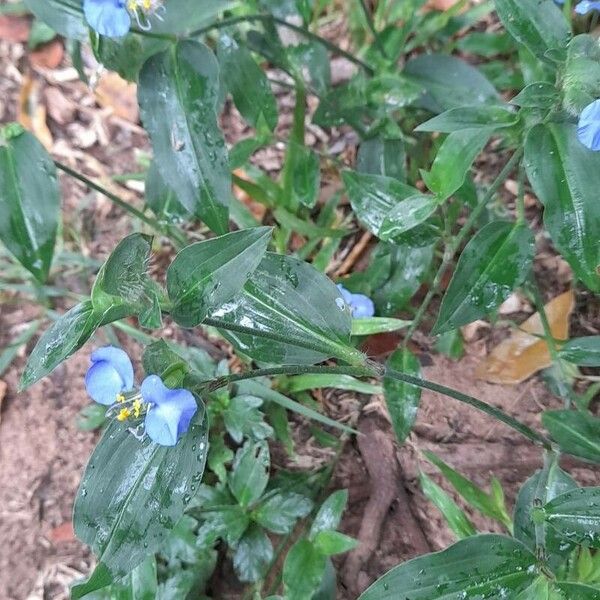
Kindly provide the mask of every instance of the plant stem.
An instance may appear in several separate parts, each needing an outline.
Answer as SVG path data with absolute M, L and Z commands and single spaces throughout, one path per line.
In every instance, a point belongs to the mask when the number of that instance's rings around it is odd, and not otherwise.
M 156 220 L 146 215 L 117 196 L 80 173 L 72 169 L 66 165 L 58 161 L 54 161 L 57 168 L 86 185 L 90 188 L 105 196 L 113 203 L 132 215 L 136 217 L 158 232 L 162 233 L 162 228 L 160 223 Z
M 195 37 L 206 33 L 214 29 L 219 29 L 245 22 L 264 21 L 271 21 L 281 26 L 296 32 L 311 40 L 321 44 L 333 53 L 343 57 L 365 70 L 370 75 L 374 74 L 374 69 L 368 64 L 324 38 L 304 28 L 272 15 L 260 14 L 254 14 L 229 18 L 206 26 L 191 33 L 188 37 Z
M 432 300 L 438 292 L 444 273 L 453 260 L 455 255 L 483 210 L 503 182 L 508 176 L 521 157 L 523 150 L 519 147 L 505 165 L 501 172 L 492 183 L 484 196 L 471 213 L 457 235 L 453 243 L 445 250 L 443 260 L 436 274 L 433 282 L 425 298 L 421 304 L 409 329 L 404 339 L 403 346 L 406 348 L 412 336 L 420 324 L 424 315 Z
M 504 423 L 535 443 L 540 445 L 549 451 L 554 450 L 551 441 L 543 435 L 539 433 L 497 408 L 473 397 L 448 387 L 400 372 L 393 369 L 386 368 L 385 376 L 448 396 L 473 407 L 495 418 Z
M 317 374 L 341 374 L 350 375 L 358 377 L 373 377 L 378 375 L 377 369 L 370 367 L 327 366 L 326 366 L 289 365 L 285 366 L 260 369 L 249 371 L 245 373 L 233 374 L 223 376 L 208 382 L 204 382 L 198 385 L 203 391 L 212 392 L 229 384 L 239 381 L 267 376 L 282 375 Z
M 375 45 L 383 58 L 388 59 L 386 51 L 382 43 L 378 33 L 375 27 L 372 15 L 367 6 L 365 0 L 360 0 L 360 2 L 365 18 L 367 25 L 373 36 Z

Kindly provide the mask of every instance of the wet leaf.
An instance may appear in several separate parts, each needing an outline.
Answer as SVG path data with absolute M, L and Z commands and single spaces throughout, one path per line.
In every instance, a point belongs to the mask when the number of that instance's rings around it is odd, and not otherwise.
M 361 143 L 358 151 L 356 169 L 362 173 L 392 177 L 402 182 L 406 180 L 406 155 L 404 141 L 401 139 L 389 139 L 380 137 L 365 140 Z
M 496 534 L 485 534 L 470 537 L 457 543 L 443 551 L 418 557 L 395 567 L 379 579 L 360 596 L 358 600 L 394 600 L 405 597 L 414 600 L 442 600 L 448 598 L 490 598 L 513 597 L 532 583 L 537 575 L 535 556 L 516 540 Z M 465 572 L 465 565 L 469 565 L 468 572 Z
M 233 562 L 236 573 L 241 582 L 253 582 L 263 578 L 273 558 L 273 547 L 271 541 L 262 528 L 256 525 L 251 525 L 238 542 L 235 548 L 233 556 Z
M 0 221 L 0 240 L 22 265 L 31 272 L 38 281 L 43 282 L 47 278 L 52 261 L 57 229 L 60 216 L 60 201 L 56 170 L 51 158 L 34 136 L 24 130 L 18 124 L 9 124 L 0 129 Z
M 560 357 L 565 360 L 581 366 L 587 366 L 596 367 L 600 366 L 600 336 L 589 336 L 579 338 L 571 339 L 563 345 L 559 352 Z
M 318 589 L 326 569 L 326 557 L 317 550 L 309 540 L 301 539 L 293 545 L 286 557 L 283 569 L 283 581 L 287 600 L 307 600 Z
M 179 202 L 192 214 L 200 218 L 217 234 L 226 234 L 228 226 L 228 208 L 231 192 L 231 179 L 224 139 L 218 126 L 216 112 L 219 95 L 219 74 L 217 61 L 212 52 L 204 45 L 196 42 L 186 41 L 149 59 L 141 70 L 138 95 L 143 123 L 150 135 L 158 169 L 167 187 L 173 190 Z
M 263 527 L 274 533 L 281 535 L 290 533 L 298 519 L 305 517 L 309 514 L 312 508 L 312 501 L 303 495 L 291 492 L 281 492 L 273 495 L 263 502 L 260 505 L 253 513 L 253 519 Z
M 505 340 L 493 349 L 489 355 L 479 366 L 476 372 L 477 377 L 494 383 L 513 384 L 520 383 L 538 371 L 551 365 L 552 361 L 545 339 L 536 336 L 543 336 L 544 332 L 539 314 L 535 313 L 523 323 Z M 564 340 L 568 338 L 569 318 L 574 306 L 574 295 L 571 290 L 556 297 L 545 305 L 545 311 L 547 315 L 553 337 L 558 340 Z
M 584 411 L 564 410 L 542 412 L 542 422 L 553 438 L 564 452 L 591 462 L 600 463 L 600 419 Z
M 451 281 L 442 301 L 437 321 L 431 333 L 437 334 L 452 330 L 486 316 L 496 310 L 515 288 L 525 280 L 530 270 L 535 250 L 534 236 L 525 224 L 516 224 L 506 221 L 495 221 L 484 226 L 468 243 L 461 255 Z
M 418 126 L 414 131 L 448 133 L 470 129 L 476 129 L 480 131 L 480 135 L 487 135 L 490 131 L 514 125 L 518 120 L 518 114 L 513 110 L 500 106 L 472 106 L 452 109 L 432 118 Z
M 394 431 L 398 442 L 403 443 L 412 429 L 416 418 L 421 396 L 421 389 L 416 386 L 395 379 L 384 377 L 383 382 L 384 394 L 387 408 L 391 418 Z M 399 349 L 394 352 L 387 361 L 387 367 L 419 378 L 421 372 L 419 360 L 408 350 Z
M 326 530 L 318 533 L 314 539 L 314 545 L 316 550 L 323 555 L 327 556 L 331 556 L 347 552 L 353 549 L 358 545 L 358 541 L 351 537 L 336 531 Z
M 207 422 L 205 412 L 201 405 L 189 429 L 175 447 L 160 446 L 149 439 L 140 440 L 130 433 L 127 425 L 115 420 L 109 425 L 88 463 L 76 498 L 74 510 L 74 526 L 77 537 L 92 547 L 100 562 L 87 582 L 72 587 L 72 597 L 76 599 L 102 587 L 116 578 L 124 576 L 160 547 L 180 518 L 200 482 L 204 469 L 207 451 Z
M 600 204 L 597 200 L 597 191 L 600 187 L 600 155 L 587 149 L 577 138 L 575 125 L 564 123 L 551 123 L 544 125 L 537 125 L 530 130 L 525 143 L 525 163 L 528 177 L 536 194 L 544 206 L 544 224 L 555 246 L 571 266 L 576 276 L 592 291 L 600 292 L 600 245 L 595 242 L 600 236 Z
M 167 271 L 167 288 L 169 297 L 173 303 L 172 315 L 176 322 L 184 327 L 193 327 L 201 323 L 207 314 L 229 301 L 238 294 L 265 254 L 271 235 L 271 227 L 258 227 L 229 233 L 219 237 L 191 244 L 179 252 Z
M 352 320 L 352 336 L 362 336 L 397 331 L 405 328 L 409 326 L 411 321 L 386 317 L 367 317 Z
M 324 501 L 316 515 L 311 526 L 309 537 L 312 539 L 322 531 L 334 530 L 338 527 L 347 504 L 348 498 L 348 494 L 347 490 L 339 490 L 334 492 Z
M 241 506 L 246 507 L 257 501 L 261 496 L 265 489 L 269 479 L 270 457 L 267 443 L 263 441 L 252 443 L 248 441 L 236 454 L 229 480 L 229 488 Z
M 84 24 L 82 4 L 79 0 L 25 0 L 25 4 L 30 11 L 38 18 L 64 37 L 77 39 L 81 41 L 87 40 L 88 34 L 87 26 Z

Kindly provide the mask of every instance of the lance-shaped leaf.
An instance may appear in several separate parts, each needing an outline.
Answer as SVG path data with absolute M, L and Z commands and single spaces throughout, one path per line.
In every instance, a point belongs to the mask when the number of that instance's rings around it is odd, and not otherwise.
M 526 46 L 537 58 L 544 59 L 550 50 L 557 52 L 557 57 L 564 58 L 566 54 L 566 47 L 571 35 L 570 27 L 560 9 L 552 0 L 496 0 L 495 4 L 497 13 L 506 29 L 516 41 Z
M 506 221 L 497 221 L 485 225 L 469 242 L 462 253 L 451 281 L 444 297 L 433 333 L 439 334 L 472 322 L 493 312 L 528 275 L 534 254 L 534 236 L 525 224 L 516 224 Z
M 362 364 L 363 360 L 361 353 L 349 345 L 351 326 L 351 316 L 336 287 L 331 280 L 307 263 L 288 256 L 267 253 L 255 271 L 249 278 L 240 294 L 214 311 L 203 323 L 218 327 L 239 351 L 259 361 L 278 364 L 313 364 L 334 356 L 348 361 Z
M 594 548 L 600 548 L 600 487 L 586 487 L 568 491 L 554 498 L 543 507 L 546 522 L 558 532 L 564 540 Z
M 564 123 L 550 123 L 533 127 L 528 134 L 525 147 L 525 160 L 528 177 L 535 192 L 544 206 L 544 224 L 555 246 L 571 266 L 577 277 L 592 291 L 600 292 L 600 246 L 597 242 L 600 237 L 600 204 L 597 199 L 600 186 L 600 154 L 590 151 L 581 144 L 577 138 L 575 125 Z
M 428 246 L 437 238 L 439 230 L 439 224 L 437 219 L 433 218 L 439 206 L 440 200 L 434 196 L 423 194 L 416 194 L 396 204 L 393 209 L 388 212 L 379 230 L 378 237 L 382 240 L 397 243 L 408 243 L 415 246 Z
M 378 580 L 360 596 L 358 600 L 396 600 L 400 598 L 410 598 L 410 600 L 444 600 L 452 598 L 510 598 L 533 583 L 537 573 L 535 556 L 520 543 L 514 539 L 495 534 L 473 536 L 459 542 L 443 551 L 418 557 L 395 567 Z
M 222 236 L 190 245 L 179 252 L 167 271 L 167 290 L 173 304 L 172 313 L 174 319 L 183 327 L 193 327 L 199 324 L 207 314 L 231 299 L 240 291 L 265 254 L 271 235 L 271 227 L 257 227 L 230 233 Z
M 262 117 L 271 131 L 276 127 L 278 118 L 277 104 L 269 83 L 264 73 L 245 46 L 238 44 L 235 39 L 226 34 L 220 36 L 217 52 L 223 79 L 228 89 L 232 94 L 235 105 L 243 117 L 252 126 L 257 128 Z
M 56 32 L 66 37 L 84 41 L 88 38 L 88 30 L 83 17 L 83 9 L 81 0 L 25 0 L 25 4 L 30 11 L 39 19 L 47 24 Z
M 588 336 L 570 340 L 560 349 L 559 353 L 562 358 L 577 365 L 597 367 L 600 366 L 600 336 Z
M 421 396 L 421 389 L 416 386 L 384 376 L 383 384 L 385 399 L 396 437 L 399 443 L 403 443 L 413 427 L 416 418 Z M 421 372 L 419 360 L 408 350 L 399 349 L 395 351 L 388 360 L 389 368 L 414 376 L 419 377 Z
M 517 112 L 507 107 L 506 106 L 469 106 L 451 109 L 419 125 L 414 131 L 450 133 L 467 129 L 486 130 L 485 135 L 491 130 L 500 129 L 514 125 L 519 119 Z
M 53 161 L 37 139 L 17 124 L 10 124 L 0 129 L 0 239 L 21 264 L 32 273 L 38 281 L 43 282 L 47 277 L 51 264 L 60 212 L 60 202 L 56 171 Z
M 559 445 L 562 451 L 590 462 L 600 463 L 600 419 L 586 412 L 569 410 L 556 410 L 552 411 L 545 411 L 542 415 L 542 422 L 553 438 Z
M 76 498 L 73 517 L 75 532 L 79 539 L 91 546 L 99 561 L 95 570 L 87 582 L 72 587 L 72 598 L 80 598 L 126 574 L 159 548 L 183 514 L 203 475 L 207 452 L 207 421 L 204 408 L 200 406 L 190 428 L 175 447 L 160 446 L 147 438 L 140 440 L 130 433 L 126 425 L 115 420 L 108 427 L 89 461 Z
M 59 318 L 43 334 L 30 354 L 19 386 L 23 390 L 51 372 L 63 361 L 84 345 L 100 324 L 100 319 L 94 312 L 92 302 L 88 300 L 75 306 Z
M 212 52 L 204 44 L 188 41 L 180 43 L 168 50 L 154 56 L 147 61 L 141 71 L 138 94 L 143 122 L 151 137 L 157 166 L 166 186 L 174 192 L 178 201 L 191 214 L 200 218 L 214 231 L 219 234 L 227 233 L 228 209 L 231 191 L 231 180 L 227 154 L 222 134 L 218 126 L 216 111 L 219 95 L 219 73 L 218 64 Z

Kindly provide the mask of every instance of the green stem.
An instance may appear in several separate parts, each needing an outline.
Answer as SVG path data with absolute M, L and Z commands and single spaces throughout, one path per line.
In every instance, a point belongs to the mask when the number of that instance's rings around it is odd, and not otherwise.
M 549 499 L 548 494 L 549 481 L 558 467 L 558 463 L 559 453 L 548 451 L 544 453 L 544 461 L 543 465 L 534 494 L 534 508 L 541 508 L 538 504 L 544 505 Z M 536 556 L 540 561 L 545 563 L 547 559 L 546 552 L 546 525 L 545 520 L 539 523 L 534 521 Z
M 368 64 L 324 38 L 304 28 L 272 15 L 258 14 L 228 18 L 199 29 L 191 33 L 188 37 L 196 37 L 204 34 L 212 30 L 226 28 L 241 23 L 259 21 L 271 21 L 281 26 L 296 32 L 311 40 L 321 44 L 333 53 L 343 57 L 365 70 L 370 75 L 374 74 L 374 69 Z
M 66 165 L 58 161 L 54 161 L 57 168 L 74 178 L 83 183 L 88 187 L 107 197 L 113 203 L 132 215 L 136 217 L 159 233 L 163 233 L 163 229 L 160 223 L 156 220 L 146 215 L 117 196 L 80 173 L 72 169 Z
M 372 15 L 367 6 L 365 0 L 360 0 L 360 2 L 365 18 L 368 27 L 370 31 L 373 36 L 375 45 L 381 55 L 384 59 L 388 59 L 386 51 L 382 43 L 379 35 L 375 27 Z
M 378 370 L 373 367 L 324 366 L 290 365 L 285 366 L 252 370 L 245 373 L 233 374 L 223 376 L 208 382 L 203 382 L 197 386 L 204 391 L 211 392 L 235 382 L 255 378 L 279 375 L 322 374 L 338 374 L 351 375 L 357 377 L 374 377 L 378 375 Z
M 421 304 L 409 329 L 404 339 L 403 346 L 406 347 L 420 324 L 433 298 L 437 295 L 444 273 L 453 260 L 456 253 L 461 246 L 466 237 L 478 219 L 483 210 L 520 159 L 523 152 L 522 148 L 518 148 L 508 161 L 500 173 L 492 183 L 484 196 L 473 210 L 455 238 L 453 243 L 446 249 L 443 260 L 436 274 L 433 282 L 426 296 Z
M 473 407 L 495 418 L 504 423 L 535 443 L 540 445 L 550 451 L 554 449 L 549 439 L 505 413 L 501 410 L 480 400 L 448 387 L 400 372 L 393 369 L 387 368 L 385 372 L 385 376 L 448 396 Z

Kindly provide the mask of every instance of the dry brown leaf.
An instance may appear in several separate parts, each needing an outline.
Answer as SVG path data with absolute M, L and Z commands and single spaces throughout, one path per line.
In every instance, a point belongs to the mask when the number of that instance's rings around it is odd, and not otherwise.
M 30 29 L 30 19 L 24 16 L 6 15 L 0 15 L 0 39 L 13 43 L 23 43 L 28 41 Z
M 61 63 L 64 56 L 64 46 L 62 41 L 59 37 L 54 39 L 38 47 L 37 49 L 30 52 L 29 57 L 31 64 L 36 67 L 40 67 L 46 69 L 56 69 Z
M 520 383 L 538 371 L 551 365 L 552 360 L 545 340 L 535 336 L 545 335 L 539 313 L 536 312 L 529 318 L 508 338 L 495 347 L 488 356 L 479 366 L 476 372 L 477 377 L 493 383 L 510 384 Z M 545 305 L 545 309 L 553 337 L 559 340 L 567 340 L 569 333 L 569 318 L 575 304 L 575 297 L 571 290 L 556 297 Z
M 107 72 L 102 76 L 95 89 L 95 93 L 98 104 L 102 107 L 111 109 L 114 115 L 132 123 L 137 123 L 139 120 L 139 110 L 137 100 L 137 86 L 121 78 L 117 73 L 111 72 Z
M 19 95 L 19 101 L 17 111 L 17 121 L 24 127 L 36 136 L 49 152 L 52 149 L 53 143 L 52 135 L 46 123 L 46 108 L 40 100 L 41 92 L 41 86 L 39 81 L 32 79 L 29 75 L 25 75 L 22 84 Z

